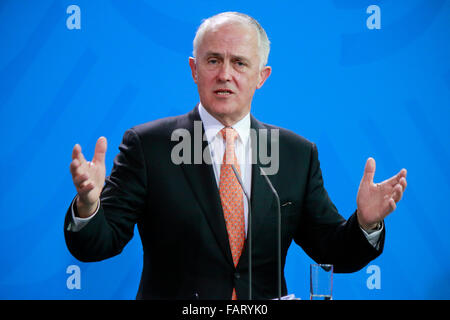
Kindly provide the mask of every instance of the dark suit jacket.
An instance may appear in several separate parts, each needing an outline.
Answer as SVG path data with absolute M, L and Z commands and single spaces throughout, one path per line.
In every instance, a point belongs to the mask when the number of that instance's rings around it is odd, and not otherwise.
M 67 246 L 72 254 L 81 261 L 98 261 L 119 254 L 133 235 L 134 226 L 137 222 L 144 252 L 143 269 L 137 299 L 231 299 L 232 288 L 236 288 L 238 299 L 248 299 L 248 252 L 246 243 L 238 265 L 234 268 L 218 190 L 212 166 L 207 164 L 174 164 L 171 160 L 172 148 L 180 141 L 171 141 L 171 133 L 178 128 L 187 129 L 194 137 L 194 121 L 201 121 L 196 108 L 185 115 L 158 120 L 137 126 L 127 131 L 119 148 L 120 152 L 114 160 L 114 166 L 102 192 L 100 209 L 93 219 L 79 232 L 68 231 L 67 226 L 71 219 L 70 208 L 66 215 L 64 231 Z M 251 116 L 251 129 L 279 129 L 279 170 L 277 174 L 269 177 L 278 192 L 282 206 L 282 264 L 283 270 L 288 249 L 293 239 L 316 262 L 333 264 L 335 272 L 351 272 L 359 270 L 382 252 L 384 238 L 384 231 L 380 240 L 379 251 L 370 245 L 360 229 L 355 213 L 346 221 L 337 211 L 324 188 L 316 145 L 290 131 L 259 122 Z M 276 202 L 257 165 L 252 165 L 252 187 L 251 185 L 253 266 L 252 270 L 253 298 L 267 299 L 276 297 L 278 285 L 277 268 L 277 215 Z M 287 294 L 284 274 L 282 280 L 282 294 Z

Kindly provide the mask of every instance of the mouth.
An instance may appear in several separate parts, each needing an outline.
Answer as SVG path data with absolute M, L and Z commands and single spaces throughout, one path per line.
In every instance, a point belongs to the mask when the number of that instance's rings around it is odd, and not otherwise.
M 214 94 L 221 97 L 226 97 L 231 95 L 235 93 L 230 89 L 226 88 L 220 88 L 215 90 L 214 89 Z

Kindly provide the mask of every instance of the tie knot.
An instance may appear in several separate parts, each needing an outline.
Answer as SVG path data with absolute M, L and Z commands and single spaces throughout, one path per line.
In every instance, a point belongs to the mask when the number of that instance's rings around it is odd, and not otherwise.
M 224 127 L 220 132 L 225 142 L 229 143 L 233 143 L 236 139 L 238 137 L 238 133 L 234 128 L 230 127 Z

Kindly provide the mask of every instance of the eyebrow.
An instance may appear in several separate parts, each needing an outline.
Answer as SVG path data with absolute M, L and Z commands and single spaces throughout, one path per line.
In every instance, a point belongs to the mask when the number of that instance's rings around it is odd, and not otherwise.
M 205 57 L 214 57 L 223 58 L 223 55 L 219 53 L 210 51 L 208 51 L 207 53 L 206 51 Z M 236 55 L 232 55 L 231 59 L 232 58 L 234 60 L 241 60 L 245 62 L 250 64 L 250 60 L 247 58 L 243 56 Z

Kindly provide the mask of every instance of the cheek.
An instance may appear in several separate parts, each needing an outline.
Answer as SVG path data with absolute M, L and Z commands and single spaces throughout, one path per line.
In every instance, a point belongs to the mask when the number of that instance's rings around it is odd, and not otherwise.
M 214 76 L 207 72 L 202 72 L 197 74 L 197 84 L 205 88 L 210 87 L 214 84 Z
M 209 83 L 207 79 L 202 75 L 199 75 L 198 74 L 196 83 L 199 91 L 201 92 L 205 92 L 205 94 L 208 90 L 208 87 L 211 87 L 207 84 Z
M 242 92 L 246 94 L 246 95 L 250 95 L 252 96 L 257 87 L 258 83 L 258 78 L 257 76 L 254 76 L 250 77 L 242 77 L 238 82 L 240 89 L 241 87 Z

